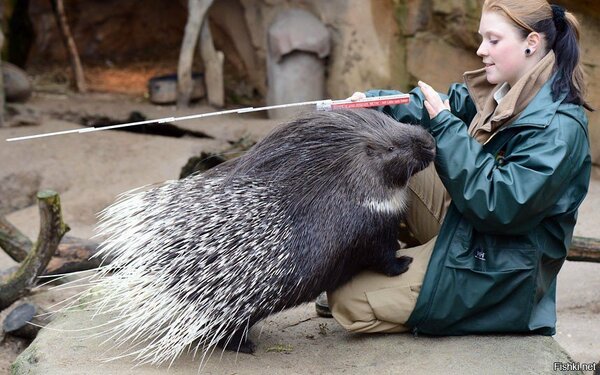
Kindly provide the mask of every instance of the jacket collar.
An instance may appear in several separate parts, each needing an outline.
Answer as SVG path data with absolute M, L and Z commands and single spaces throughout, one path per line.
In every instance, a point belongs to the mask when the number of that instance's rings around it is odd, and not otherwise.
M 518 109 L 518 98 L 503 98 L 513 100 L 504 103 L 492 117 L 487 119 L 486 124 L 480 127 L 488 132 L 497 130 L 498 122 L 508 119 L 512 126 L 527 125 L 544 127 L 548 125 L 554 116 L 559 106 L 566 97 L 566 93 L 560 95 L 555 102 L 552 97 L 551 87 L 556 75 L 552 73 L 555 57 L 551 50 L 533 69 L 530 74 L 520 80 L 513 88 L 520 92 L 513 92 L 512 96 L 521 94 L 520 90 L 527 85 L 534 86 L 539 90 L 520 113 L 512 113 Z M 494 112 L 496 103 L 492 96 L 502 85 L 491 84 L 486 80 L 485 68 L 464 73 L 464 78 L 467 88 L 479 114 L 491 116 L 490 111 Z M 509 118 L 514 115 L 513 119 Z
M 552 77 L 546 82 L 524 110 L 510 126 L 527 125 L 533 125 L 542 127 L 546 127 L 548 126 L 558 110 L 558 108 L 566 97 L 566 93 L 561 93 L 556 100 L 553 99 L 552 94 L 552 84 L 557 76 L 555 72 Z

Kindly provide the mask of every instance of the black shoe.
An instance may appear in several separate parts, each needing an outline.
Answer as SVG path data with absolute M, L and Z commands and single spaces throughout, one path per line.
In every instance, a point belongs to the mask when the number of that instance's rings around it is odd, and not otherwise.
M 332 314 L 328 304 L 327 296 L 326 292 L 323 292 L 316 298 L 315 303 L 315 307 L 317 315 L 321 317 L 328 318 L 332 318 Z

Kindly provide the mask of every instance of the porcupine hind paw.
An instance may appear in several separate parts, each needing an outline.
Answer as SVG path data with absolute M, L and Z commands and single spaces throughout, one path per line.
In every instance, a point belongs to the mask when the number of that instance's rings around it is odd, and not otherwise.
M 385 263 L 380 271 L 384 274 L 391 277 L 393 276 L 397 276 L 405 272 L 409 269 L 409 265 L 413 262 L 413 258 L 408 256 L 402 256 Z
M 225 350 L 231 351 L 248 354 L 252 354 L 255 352 L 256 346 L 250 339 L 244 338 L 243 332 L 236 332 L 230 339 L 226 338 L 222 340 L 217 345 Z

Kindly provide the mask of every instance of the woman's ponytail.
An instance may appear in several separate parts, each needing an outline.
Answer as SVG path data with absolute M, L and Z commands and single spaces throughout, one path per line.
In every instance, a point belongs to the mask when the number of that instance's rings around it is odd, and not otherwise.
M 585 91 L 585 87 L 583 71 L 580 60 L 579 43 L 579 24 L 574 16 L 563 8 L 557 5 L 552 5 L 553 21 L 556 31 L 554 43 L 552 47 L 556 56 L 556 64 L 557 78 L 553 83 L 552 88 L 552 92 L 555 99 L 562 93 L 567 92 L 565 102 L 582 105 L 589 110 L 594 110 L 584 101 Z

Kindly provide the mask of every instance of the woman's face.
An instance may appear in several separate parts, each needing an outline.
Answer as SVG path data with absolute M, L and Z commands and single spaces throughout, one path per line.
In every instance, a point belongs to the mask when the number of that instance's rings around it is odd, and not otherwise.
M 508 82 L 512 87 L 525 72 L 528 66 L 526 62 L 527 57 L 524 51 L 528 48 L 527 41 L 522 39 L 517 28 L 510 23 L 506 18 L 499 13 L 495 12 L 483 12 L 480 21 L 479 33 L 483 38 L 477 53 L 478 56 L 482 57 L 488 82 L 495 84 Z

